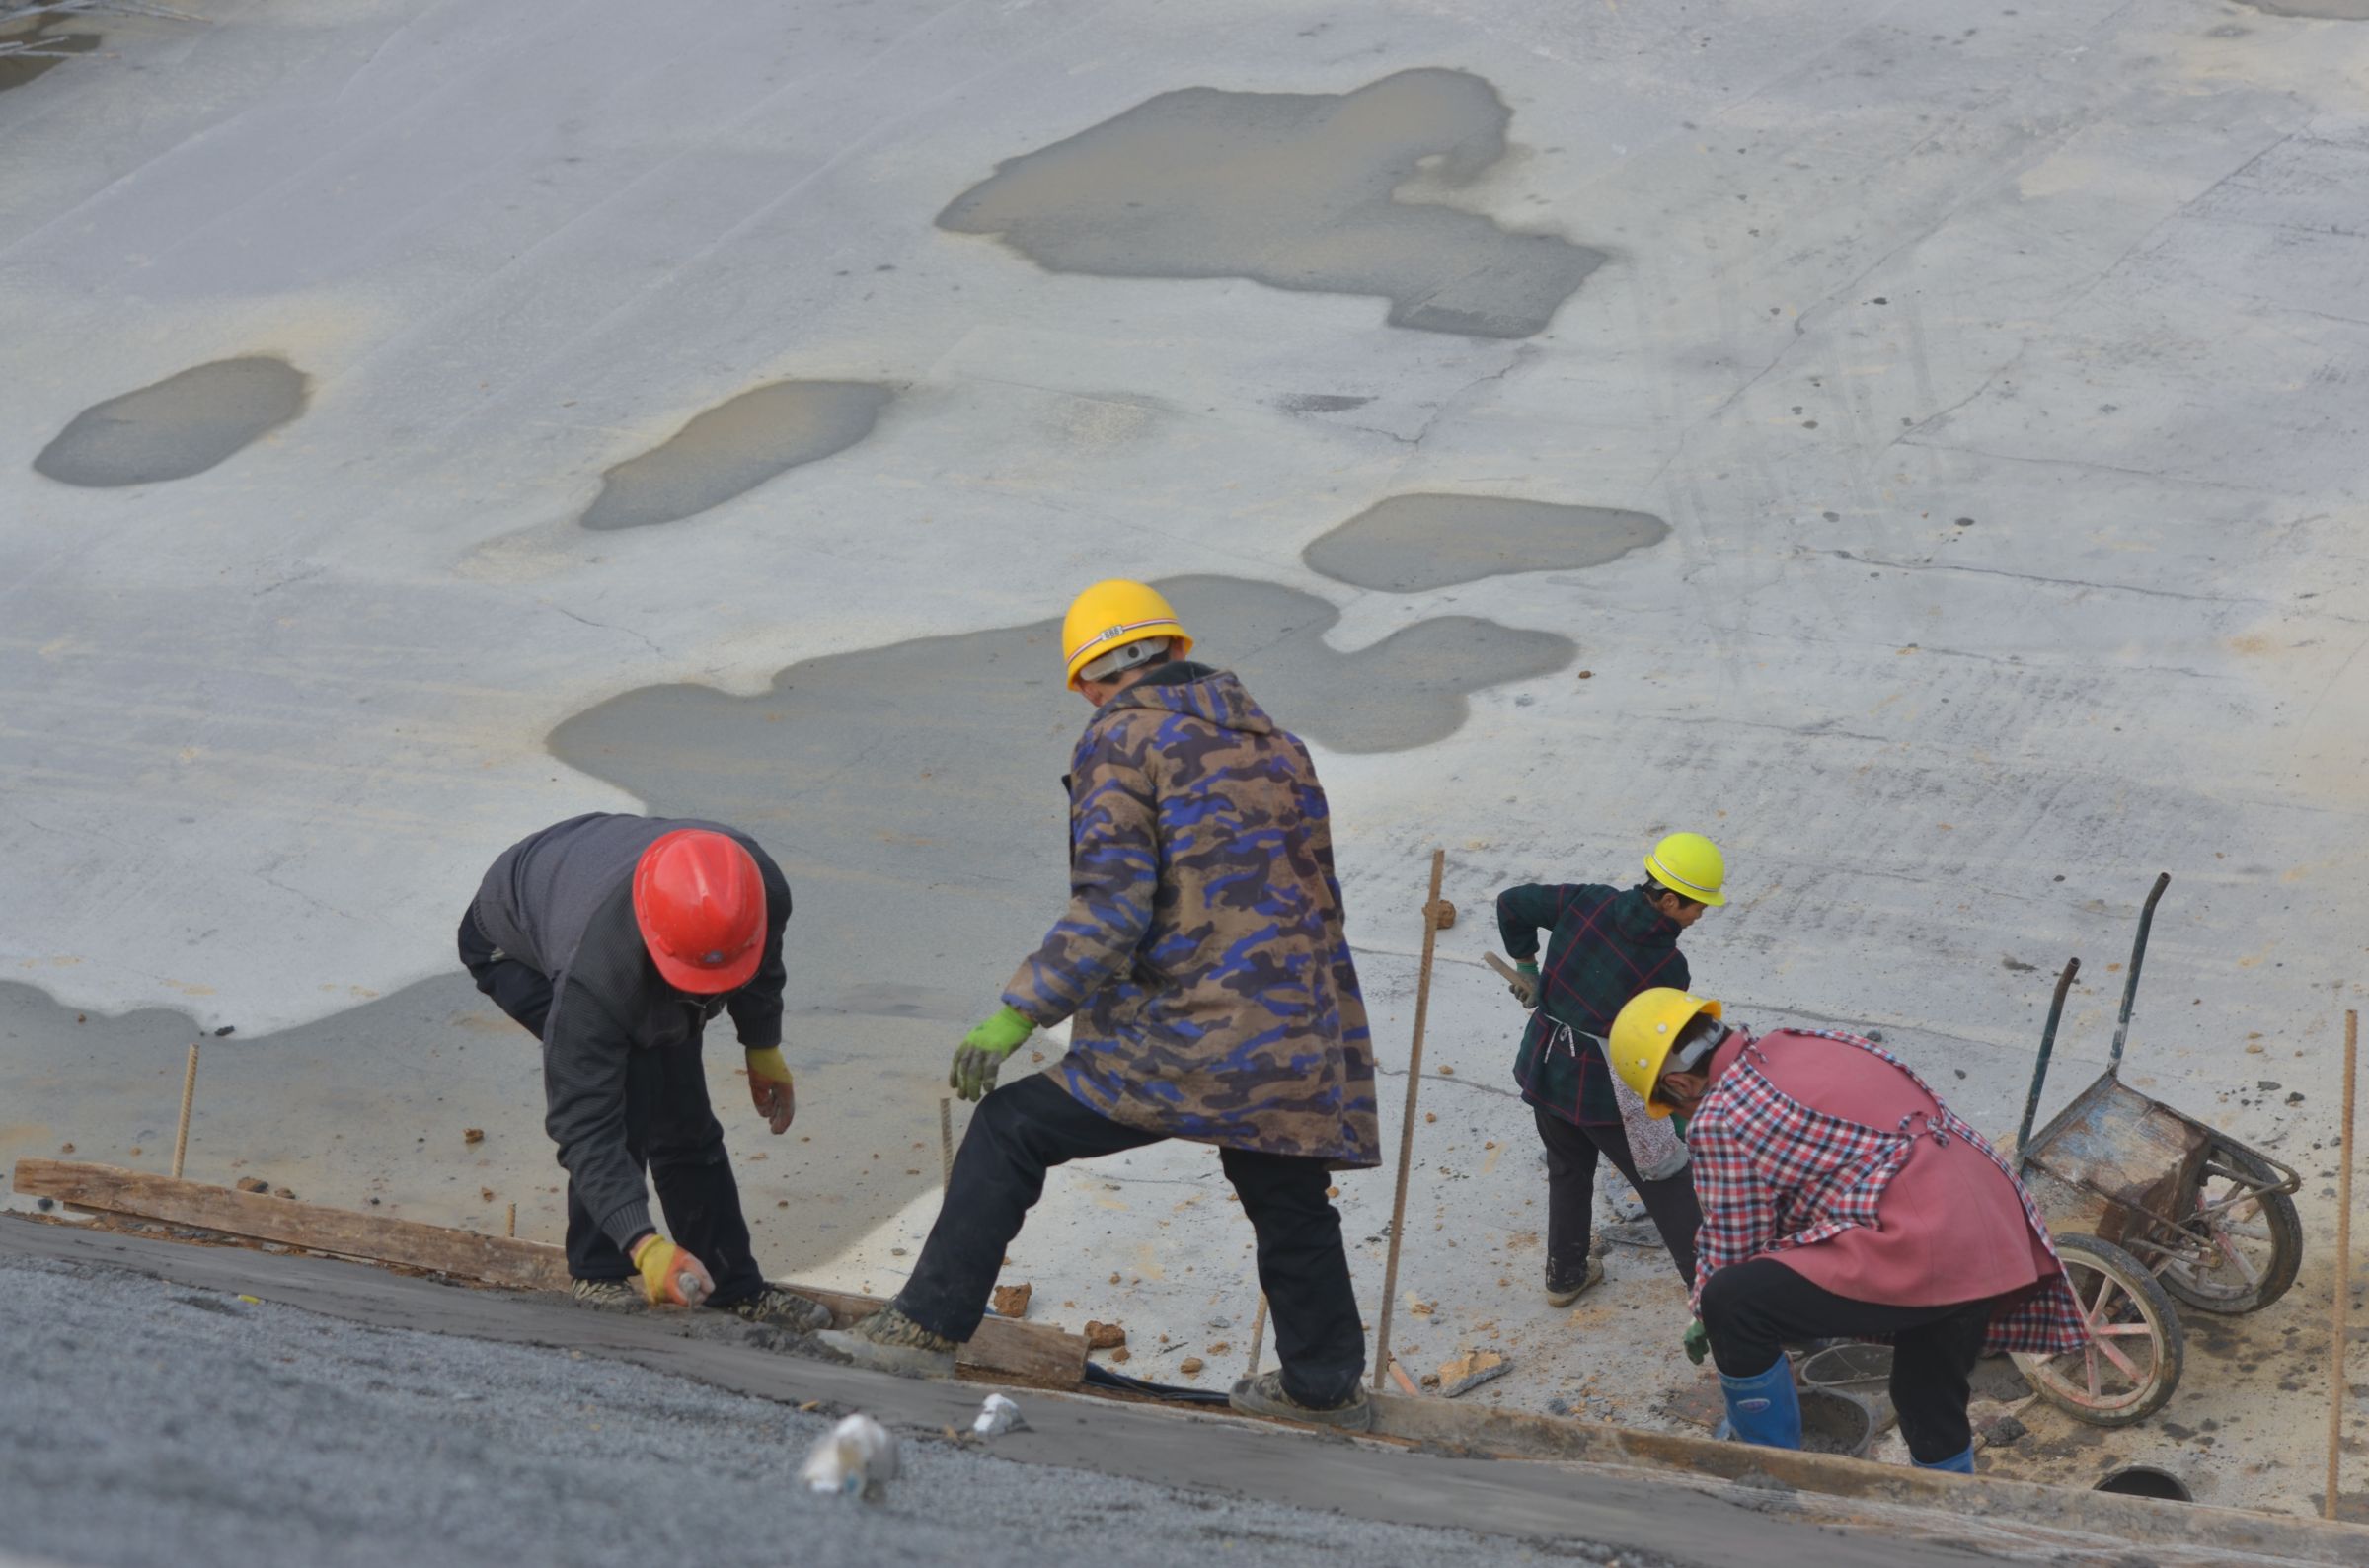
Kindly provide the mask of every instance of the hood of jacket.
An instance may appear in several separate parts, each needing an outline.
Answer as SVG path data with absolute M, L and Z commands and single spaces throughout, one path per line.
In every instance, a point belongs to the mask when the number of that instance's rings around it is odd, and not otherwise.
M 1097 720 L 1132 708 L 1163 710 L 1196 717 L 1226 729 L 1253 734 L 1273 734 L 1279 729 L 1257 704 L 1234 674 L 1184 660 L 1158 667 L 1108 700 L 1096 711 Z

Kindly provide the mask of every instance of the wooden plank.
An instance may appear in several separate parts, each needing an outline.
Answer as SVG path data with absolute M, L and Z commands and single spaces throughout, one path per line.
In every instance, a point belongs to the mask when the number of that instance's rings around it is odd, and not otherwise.
M 88 1209 L 180 1225 L 369 1261 L 426 1269 L 485 1284 L 524 1290 L 566 1290 L 570 1283 L 565 1252 L 559 1247 L 344 1210 L 92 1163 L 26 1157 L 15 1166 L 14 1190 Z M 984 1380 L 1074 1389 L 1083 1380 L 1087 1357 L 1085 1338 L 1056 1327 L 989 1316 L 957 1359 L 959 1370 Z M 791 1283 L 785 1286 L 831 1307 L 841 1327 L 886 1304 L 875 1298 Z
M 98 1164 L 27 1157 L 16 1164 L 14 1190 L 94 1210 L 193 1227 L 339 1255 L 424 1269 L 485 1283 L 533 1290 L 567 1290 L 570 1283 L 565 1252 L 560 1248 L 335 1208 Z

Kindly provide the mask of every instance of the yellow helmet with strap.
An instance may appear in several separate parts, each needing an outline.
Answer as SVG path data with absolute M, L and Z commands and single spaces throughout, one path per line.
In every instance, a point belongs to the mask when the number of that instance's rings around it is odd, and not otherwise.
M 1067 683 L 1073 691 L 1081 685 L 1087 665 L 1123 646 L 1155 638 L 1166 639 L 1171 656 L 1184 656 L 1193 644 L 1166 598 L 1147 584 L 1125 580 L 1109 580 L 1094 584 L 1076 597 L 1065 616 L 1061 635 Z
M 1700 1014 L 1716 1019 L 1722 1018 L 1722 1004 L 1672 988 L 1662 987 L 1645 990 L 1630 1000 L 1616 1016 L 1607 1042 L 1614 1073 L 1644 1102 L 1648 1115 L 1658 1119 L 1671 1115 L 1670 1107 L 1656 1102 L 1653 1093 L 1669 1054 L 1689 1024 Z
M 1645 859 L 1644 867 L 1656 883 L 1688 900 L 1714 907 L 1725 905 L 1723 855 L 1710 839 L 1697 833 L 1683 832 L 1665 836 Z

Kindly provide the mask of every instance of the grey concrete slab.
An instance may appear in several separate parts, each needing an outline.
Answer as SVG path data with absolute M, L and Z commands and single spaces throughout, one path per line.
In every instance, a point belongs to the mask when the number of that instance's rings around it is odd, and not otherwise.
M 1402 1062 L 1424 859 L 1447 845 L 1451 896 L 1474 913 L 1507 880 L 1623 874 L 1657 831 L 1703 827 L 1727 845 L 1738 899 L 1690 945 L 1701 980 L 1750 1013 L 1870 1022 L 1994 1129 L 2019 1101 L 2050 969 L 2081 951 L 2066 1072 L 2102 1057 L 2129 918 L 2155 870 L 2173 869 L 2132 1058 L 2161 1094 L 2319 1172 L 2332 1129 L 2328 1053 L 2361 983 L 2369 674 L 2358 383 L 2366 370 L 2354 187 L 2369 29 L 2202 0 L 2154 7 L 1716 0 L 1684 10 L 1490 0 L 810 5 L 570 6 L 207 0 L 201 21 L 86 19 L 105 46 L 0 81 L 0 956 L 35 1019 L 162 1009 L 290 1042 L 286 1079 L 365 1084 L 366 1109 L 313 1101 L 244 1126 L 324 1193 L 362 1191 L 382 1167 L 323 1152 L 355 1116 L 423 1132 L 455 1103 L 532 1123 L 532 1083 L 456 1078 L 463 994 L 428 991 L 398 1031 L 430 1071 L 386 1077 L 331 1044 L 353 1006 L 448 982 L 454 908 L 500 846 L 563 814 L 713 793 L 720 772 L 639 757 L 628 780 L 554 757 L 549 741 L 648 695 L 757 713 L 783 672 L 1041 624 L 1097 576 L 1226 578 L 1334 617 L 1299 644 L 1228 635 L 1282 720 L 1316 737 L 1387 1068 Z M 1503 105 L 1502 150 L 1414 172 L 1378 198 L 1457 234 L 1534 237 L 1605 258 L 1523 337 L 1393 327 L 1384 297 L 1262 285 L 1266 261 L 1196 278 L 1055 270 L 937 217 L 1006 168 L 1179 102 L 1347 102 L 1406 72 L 1454 73 Z M 848 841 L 802 890 L 792 957 L 805 1119 L 757 1168 L 785 1255 L 885 1277 L 927 1192 L 927 1154 L 857 1198 L 845 1170 L 931 1139 L 951 1018 L 982 1009 L 1059 892 L 1058 829 L 1015 815 L 997 846 Z M 1307 547 L 1379 504 L 1431 493 L 1659 517 L 1670 537 L 1602 565 L 1368 590 L 1311 569 Z M 866 438 L 658 528 L 584 529 L 606 475 L 753 389 L 791 381 L 896 388 Z M 209 364 L 280 358 L 310 378 L 304 412 L 186 479 L 97 488 L 58 483 L 34 464 L 83 411 Z M 1127 1249 L 1128 1311 L 1178 1338 L 1219 1314 L 1201 1261 L 1239 1298 L 1238 1226 L 1201 1218 L 1188 1150 L 1055 1193 L 1096 1247 Z M 43 1084 L 37 1113 L 0 1108 L 0 1154 L 139 1146 L 172 1109 L 181 1026 L 158 1026 L 112 1077 L 55 1020 L 7 1043 L 0 1074 Z M 1516 1148 L 1507 1034 L 1479 918 L 1447 935 L 1431 1029 L 1473 1142 Z M 1359 749 L 1334 671 L 1394 670 L 1369 696 L 1395 723 L 1442 701 L 1380 655 L 1455 625 L 1568 641 L 1574 652 L 1459 688 L 1411 750 Z M 779 804 L 784 824 L 900 810 L 916 746 L 881 703 L 882 741 Z M 1057 776 L 1074 714 L 1032 688 L 967 744 L 1016 778 Z M 1533 1188 L 1475 1162 L 1454 1214 L 1512 1259 Z M 1410 1275 L 1469 1293 L 1442 1325 L 1485 1338 L 1494 1292 L 1441 1233 Z M 485 1177 L 386 1167 L 420 1217 L 483 1221 Z M 1112 1268 L 1047 1253 L 1038 1294 L 1087 1304 Z M 1009 869 L 993 925 L 942 889 Z M 764 800 L 771 741 L 740 743 L 742 799 Z M 2300 1107 L 2254 1095 L 2255 1073 L 2310 1086 Z M 2278 1466 L 2228 1483 L 2293 1506 Z M 2301 1197 L 2316 1238 L 2333 1202 L 2317 1175 Z

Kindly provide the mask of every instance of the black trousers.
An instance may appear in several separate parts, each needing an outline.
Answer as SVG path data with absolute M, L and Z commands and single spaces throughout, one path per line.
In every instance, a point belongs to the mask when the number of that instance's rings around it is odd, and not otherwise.
M 978 1104 L 955 1157 L 947 1197 L 912 1275 L 896 1299 L 897 1307 L 922 1327 L 956 1341 L 968 1341 L 979 1324 L 1008 1246 L 1041 1194 L 1047 1170 L 1070 1160 L 1109 1155 L 1163 1141 L 1160 1135 L 1123 1126 L 1079 1103 L 1051 1076 L 1033 1075 L 995 1089 Z M 1266 1294 L 1286 1393 L 1312 1408 L 1337 1405 L 1352 1397 L 1365 1366 L 1363 1335 L 1337 1215 L 1327 1194 L 1331 1178 L 1322 1160 L 1229 1149 L 1220 1150 L 1221 1163 L 1255 1231 L 1260 1281 Z
M 755 1297 L 766 1285 L 756 1262 L 720 1124 L 713 1112 L 697 1039 L 686 1047 L 633 1050 L 627 1059 L 624 1134 L 630 1157 L 649 1174 L 672 1239 L 707 1266 L 717 1285 L 708 1306 L 726 1308 Z M 549 977 L 497 952 L 471 913 L 464 915 L 458 937 L 460 957 L 481 991 L 540 1040 L 553 996 Z M 630 1258 L 602 1230 L 578 1199 L 572 1180 L 568 1200 L 567 1251 L 573 1279 L 622 1282 L 638 1276 Z
M 1664 1181 L 1641 1181 L 1623 1128 L 1618 1125 L 1581 1127 L 1538 1106 L 1531 1107 L 1546 1153 L 1549 1192 L 1547 1243 L 1547 1277 L 1554 1286 L 1574 1285 L 1583 1277 L 1592 1238 L 1593 1197 L 1599 1156 L 1609 1158 L 1639 1192 L 1681 1277 L 1691 1288 L 1696 1266 L 1696 1234 L 1702 1221 L 1689 1168 Z
M 1708 1280 L 1701 1297 L 1701 1314 L 1719 1370 L 1732 1377 L 1752 1377 L 1776 1365 L 1784 1341 L 1833 1337 L 1888 1336 L 1895 1346 L 1889 1391 L 1913 1458 L 1929 1465 L 1964 1453 L 1972 1439 L 1967 1414 L 1970 1374 L 1981 1354 L 1988 1324 L 2005 1298 L 1918 1307 L 1872 1304 L 1829 1293 L 1774 1259 L 1759 1258 L 1722 1268 Z

